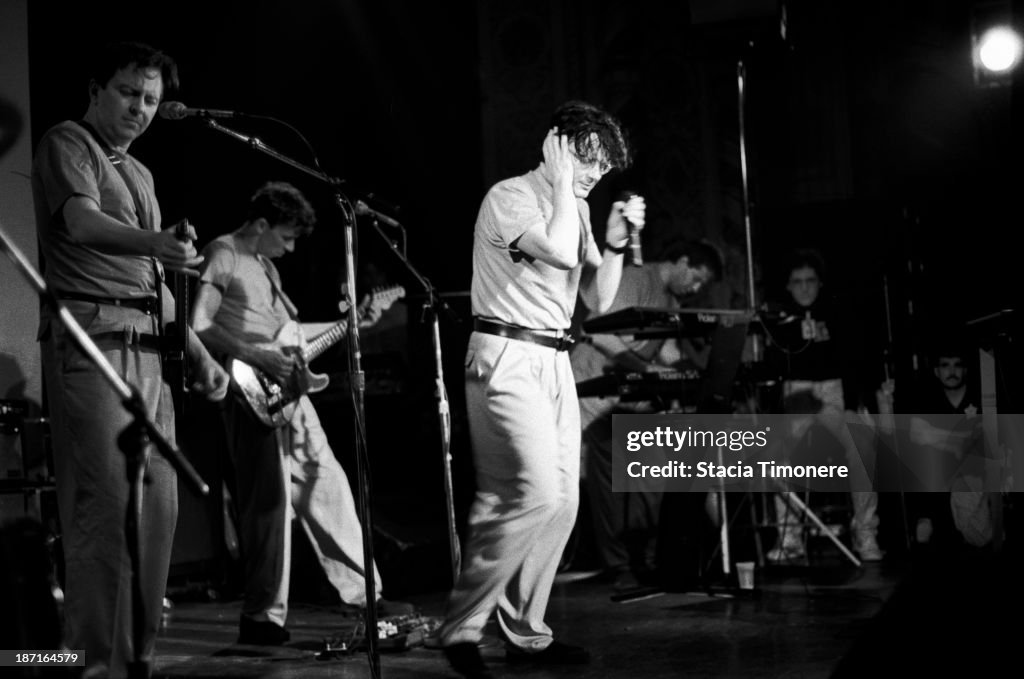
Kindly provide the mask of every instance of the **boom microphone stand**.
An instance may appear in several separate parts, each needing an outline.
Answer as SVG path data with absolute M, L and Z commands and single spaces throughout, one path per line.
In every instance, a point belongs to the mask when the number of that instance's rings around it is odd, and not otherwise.
M 263 143 L 258 137 L 245 135 L 219 123 L 211 117 L 204 117 L 203 122 L 212 129 L 244 143 L 251 148 L 305 173 L 330 187 L 343 218 L 346 274 L 346 291 L 349 296 L 347 333 L 349 356 L 350 381 L 354 410 L 357 471 L 357 499 L 362 526 L 362 537 L 366 602 L 364 619 L 365 629 L 364 635 L 371 677 L 380 677 L 380 665 L 372 535 L 372 521 L 368 457 L 366 447 L 365 408 L 365 376 L 361 367 L 361 356 L 355 275 L 354 251 L 353 247 L 355 216 L 352 205 L 341 189 L 345 182 L 299 162 Z
M 749 310 L 754 314 L 759 308 L 755 302 L 755 291 L 751 228 L 748 169 L 746 143 L 746 91 L 747 69 L 742 57 L 737 63 L 738 120 L 739 144 L 743 202 L 744 223 L 746 243 Z M 832 529 L 825 525 L 813 511 L 792 492 L 787 489 L 780 489 L 782 496 L 790 506 L 796 505 L 843 553 L 857 568 L 861 565 L 859 560 L 842 544 Z M 757 342 L 757 334 L 752 336 Z
M 147 679 L 150 674 L 148 662 L 142 657 L 145 628 L 145 612 L 141 588 L 139 539 L 142 505 L 142 487 L 152 444 L 193 487 L 204 496 L 210 491 L 208 486 L 178 449 L 168 442 L 147 414 L 145 406 L 138 388 L 123 381 L 92 340 L 47 286 L 33 266 L 0 228 L 0 250 L 4 250 L 47 306 L 56 313 L 72 337 L 76 345 L 96 367 L 120 397 L 125 408 L 134 419 L 118 438 L 118 444 L 126 458 L 126 475 L 129 486 L 129 496 L 125 519 L 124 530 L 131 568 L 131 618 L 133 658 L 128 665 L 128 676 L 132 679 Z
M 405 229 L 399 222 L 370 208 L 362 200 L 356 203 L 356 214 L 370 216 L 375 229 L 388 244 L 391 250 L 425 289 L 427 297 L 423 307 L 424 314 L 430 319 L 435 369 L 435 394 L 437 401 L 440 429 L 446 503 L 446 512 L 453 587 L 457 580 L 461 564 L 460 546 L 457 535 L 454 508 L 450 450 L 451 434 L 451 424 L 450 409 L 443 376 L 443 369 L 438 316 L 439 308 L 451 312 L 428 279 L 421 275 L 410 262 L 403 251 L 380 228 L 380 221 L 396 228 Z

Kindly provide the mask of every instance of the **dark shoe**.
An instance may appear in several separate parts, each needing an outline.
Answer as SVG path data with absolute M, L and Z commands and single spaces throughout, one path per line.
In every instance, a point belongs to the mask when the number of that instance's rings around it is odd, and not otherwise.
M 468 642 L 464 642 L 442 647 L 444 653 L 452 668 L 468 679 L 493 679 L 493 674 L 489 671 L 480 654 L 477 644 Z
M 259 645 L 282 645 L 290 640 L 290 632 L 285 628 L 270 621 L 256 621 L 242 615 L 240 619 L 240 631 L 238 639 L 238 644 Z
M 506 659 L 509 663 L 518 664 L 528 663 L 544 665 L 568 665 L 585 664 L 590 661 L 590 654 L 586 649 L 557 641 L 553 641 L 548 647 L 540 651 L 534 652 L 529 652 L 517 647 L 510 646 L 506 648 Z

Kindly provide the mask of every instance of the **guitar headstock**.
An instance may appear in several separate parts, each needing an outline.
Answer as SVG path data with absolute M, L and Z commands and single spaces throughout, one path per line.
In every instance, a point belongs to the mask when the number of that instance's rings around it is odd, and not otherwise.
M 368 296 L 360 306 L 360 316 L 363 318 L 373 318 L 378 317 L 386 311 L 399 299 L 405 297 L 406 292 L 403 286 L 397 285 L 388 287 L 374 289 Z
M 357 313 L 360 319 L 374 322 L 398 300 L 405 297 L 406 291 L 402 285 L 375 288 L 365 296 L 357 308 Z M 343 314 L 348 312 L 348 305 L 344 299 L 339 304 L 339 309 Z

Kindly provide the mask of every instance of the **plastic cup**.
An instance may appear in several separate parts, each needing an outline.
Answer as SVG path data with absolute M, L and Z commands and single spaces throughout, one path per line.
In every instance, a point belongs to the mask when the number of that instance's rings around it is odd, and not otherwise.
M 750 590 L 754 589 L 754 570 L 755 566 L 754 562 L 748 561 L 736 563 L 737 576 L 740 589 Z

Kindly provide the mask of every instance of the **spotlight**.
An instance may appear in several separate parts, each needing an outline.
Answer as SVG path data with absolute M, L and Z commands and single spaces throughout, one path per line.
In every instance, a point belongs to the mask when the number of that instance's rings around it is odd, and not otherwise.
M 975 7 L 972 29 L 972 57 L 975 83 L 982 86 L 997 86 L 1010 84 L 1013 72 L 1020 63 L 1024 54 L 1024 41 L 1011 24 L 1008 4 L 1001 2 L 981 3 Z
M 1016 67 L 1020 62 L 1024 46 L 1020 36 L 1008 26 L 991 28 L 978 40 L 977 51 L 977 59 L 980 67 L 993 74 L 1005 73 Z

